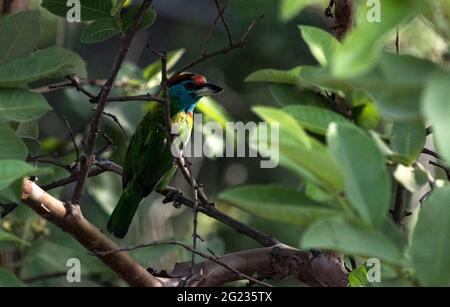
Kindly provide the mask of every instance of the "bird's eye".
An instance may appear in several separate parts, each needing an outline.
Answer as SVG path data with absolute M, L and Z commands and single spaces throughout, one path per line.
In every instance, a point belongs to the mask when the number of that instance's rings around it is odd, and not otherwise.
M 191 82 L 189 82 L 184 85 L 187 90 L 193 90 L 194 88 L 194 84 Z

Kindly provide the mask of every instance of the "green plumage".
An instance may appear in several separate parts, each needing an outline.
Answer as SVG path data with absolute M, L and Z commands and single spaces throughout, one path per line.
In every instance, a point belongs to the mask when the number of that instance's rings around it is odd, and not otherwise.
M 130 141 L 123 166 L 123 192 L 108 222 L 107 228 L 109 232 L 113 233 L 116 237 L 123 238 L 126 234 L 138 207 L 143 198 L 150 194 L 158 186 L 162 188 L 167 185 L 177 169 L 173 162 L 173 155 L 166 137 L 167 136 L 164 119 L 164 112 L 161 105 L 154 103 L 140 123 Z M 186 73 L 176 76 L 169 86 L 172 133 L 179 135 L 173 140 L 173 145 L 180 150 L 187 142 L 190 136 L 193 124 L 192 112 L 202 96 L 211 95 L 223 90 L 214 84 L 206 83 L 206 79 L 200 75 Z
M 131 139 L 127 152 L 123 169 L 122 185 L 124 191 L 114 211 L 109 220 L 107 227 L 109 232 L 113 233 L 116 237 L 123 238 L 126 234 L 136 211 L 142 199 L 152 192 L 162 179 L 167 182 L 171 180 L 165 176 L 171 177 L 174 172 L 173 157 L 166 140 L 166 132 L 164 131 L 163 108 L 155 103 L 140 123 L 135 133 Z M 191 128 L 188 121 L 182 121 L 187 116 L 179 113 L 172 117 L 172 125 L 178 123 L 184 135 L 190 133 Z

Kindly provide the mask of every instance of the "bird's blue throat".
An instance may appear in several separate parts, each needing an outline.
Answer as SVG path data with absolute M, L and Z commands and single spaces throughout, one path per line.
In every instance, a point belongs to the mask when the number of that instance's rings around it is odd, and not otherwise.
M 171 110 L 176 113 L 182 111 L 187 112 L 185 113 L 193 112 L 195 108 L 201 97 L 195 95 L 195 89 L 190 90 L 186 88 L 186 84 L 190 81 L 185 81 L 176 84 L 169 87 L 169 93 L 171 105 Z

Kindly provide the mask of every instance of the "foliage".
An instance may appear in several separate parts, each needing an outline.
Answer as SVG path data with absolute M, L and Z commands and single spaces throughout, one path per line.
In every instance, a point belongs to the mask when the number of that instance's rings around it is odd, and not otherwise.
M 218 206 L 226 213 L 263 230 L 298 248 L 328 250 L 355 258 L 358 266 L 349 275 L 350 286 L 368 286 L 366 259 L 379 258 L 385 270 L 391 272 L 381 285 L 386 285 L 393 280 L 424 286 L 448 286 L 450 273 L 449 251 L 450 231 L 449 183 L 418 162 L 427 139 L 427 129 L 430 125 L 440 164 L 450 165 L 450 102 L 448 62 L 445 57 L 450 35 L 449 6 L 446 0 L 382 0 L 382 22 L 374 23 L 367 22 L 368 5 L 355 5 L 356 27 L 340 42 L 330 33 L 314 26 L 302 25 L 295 27 L 297 21 L 308 20 L 302 10 L 317 6 L 321 14 L 330 1 L 290 0 L 260 2 L 251 0 L 239 4 L 242 15 L 258 6 L 278 9 L 276 18 L 268 20 L 268 25 L 296 34 L 297 41 L 289 44 L 282 34 L 260 34 L 259 45 L 253 47 L 248 58 L 232 58 L 204 69 L 219 78 L 225 77 L 240 85 L 228 90 L 226 101 L 242 95 L 241 104 L 205 99 L 198 107 L 208 121 L 215 121 L 224 128 L 234 118 L 246 119 L 258 117 L 273 129 L 279 124 L 279 140 L 264 140 L 278 143 L 280 167 L 266 173 L 243 161 L 222 162 L 203 160 L 202 177 L 213 182 L 207 188 L 218 193 Z M 92 114 L 92 105 L 71 88 L 56 94 L 42 94 L 37 89 L 42 85 L 65 82 L 68 75 L 75 75 L 84 80 L 103 77 L 110 69 L 110 62 L 103 68 L 99 57 L 93 58 L 96 43 L 102 43 L 106 59 L 108 49 L 128 30 L 139 9 L 128 1 L 82 0 L 82 24 L 69 38 L 76 41 L 76 48 L 65 48 L 43 39 L 56 33 L 56 26 L 69 11 L 65 0 L 42 0 L 40 7 L 0 18 L 0 200 L 1 204 L 20 203 L 22 177 L 39 176 L 39 183 L 45 184 L 68 176 L 77 155 L 73 142 L 81 145 Z M 47 285 L 68 285 L 64 277 L 34 282 L 26 282 L 36 277 L 65 272 L 67 258 L 78 257 L 84 264 L 83 285 L 123 285 L 97 258 L 88 255 L 71 237 L 45 222 L 27 208 L 20 207 L 8 217 L 0 220 L 0 253 L 19 250 L 22 256 L 20 266 L 15 271 L 0 267 L 0 286 Z M 171 236 L 190 241 L 190 216 L 185 211 L 159 206 L 161 199 L 153 194 L 142 203 L 127 243 Z M 153 103 L 110 103 L 106 111 L 112 116 L 104 119 L 102 128 L 117 146 L 117 150 L 103 153 L 107 159 L 122 162 L 128 140 L 143 114 Z M 116 174 L 105 173 L 89 180 L 83 200 L 86 204 L 86 217 L 102 229 L 120 193 L 120 179 Z M 129 62 L 122 66 L 117 79 L 123 86 L 112 91 L 117 95 L 160 94 L 161 62 L 153 59 L 143 67 Z M 206 235 L 200 249 L 213 250 L 218 254 L 251 245 L 215 222 L 200 216 L 199 227 Z M 190 255 L 171 248 L 154 248 L 134 252 L 133 257 L 146 266 L 166 268 L 175 262 L 190 259 Z M 390 209 L 396 210 L 398 187 L 404 188 L 408 196 L 419 196 L 421 203 L 409 209 L 417 219 L 417 225 L 407 216 L 405 231 L 393 223 Z M 192 48 L 180 48 L 178 41 L 194 35 L 183 24 L 178 30 L 178 37 L 170 42 L 167 69 L 173 70 L 185 54 L 190 55 Z M 266 136 L 258 129 L 250 138 L 248 145 L 266 158 L 269 150 L 256 145 Z M 156 9 L 148 8 L 139 30 L 143 31 L 157 22 Z M 397 28 L 405 41 L 401 54 L 395 54 L 392 46 Z M 249 73 L 242 87 L 239 73 L 265 65 L 261 63 L 275 63 L 275 68 L 265 68 Z M 48 192 L 66 199 L 67 189 L 59 188 Z M 434 41 L 426 44 L 414 38 L 417 33 Z M 40 162 L 49 157 L 59 163 L 46 167 Z M 66 116 L 74 133 L 74 142 L 64 120 Z M 140 42 L 146 56 L 153 56 L 144 43 Z M 234 187 L 228 185 L 247 181 L 258 182 Z M 256 82 L 268 84 L 268 90 L 257 88 Z M 422 188 L 427 184 L 432 188 L 424 195 Z M 158 37 L 164 42 L 168 39 L 165 32 Z M 302 57 L 314 59 L 317 65 L 313 65 Z M 124 126 L 118 129 L 114 117 Z M 197 41 L 190 44 L 197 51 Z M 198 32 L 198 23 L 191 26 Z M 85 89 L 94 90 L 92 83 Z
M 359 261 L 370 258 L 379 258 L 384 266 L 391 266 L 397 270 L 396 277 L 409 278 L 425 286 L 449 286 L 449 261 L 447 247 L 450 233 L 447 228 L 450 216 L 448 208 L 448 183 L 442 188 L 435 188 L 423 205 L 417 225 L 412 231 L 413 244 L 405 244 L 406 240 L 390 220 L 389 209 L 396 206 L 394 186 L 402 185 L 414 194 L 427 182 L 427 176 L 416 162 L 425 144 L 425 123 L 433 125 L 433 136 L 443 160 L 448 164 L 449 96 L 450 75 L 441 63 L 406 55 L 398 55 L 386 52 L 383 47 L 398 26 L 413 22 L 421 13 L 430 12 L 430 7 L 422 1 L 382 1 L 382 22 L 371 23 L 364 19 L 370 7 L 358 6 L 358 25 L 341 43 L 328 33 L 310 26 L 300 26 L 302 37 L 320 66 L 296 66 L 289 70 L 264 69 L 251 73 L 245 81 L 270 83 L 272 96 L 284 108 L 263 113 L 260 107 L 252 109 L 269 124 L 280 123 L 280 166 L 296 174 L 301 181 L 321 187 L 322 198 L 314 205 L 308 200 L 305 189 L 289 191 L 285 186 L 282 191 L 272 185 L 231 188 L 221 193 L 221 198 L 248 212 L 275 221 L 303 226 L 305 230 L 300 240 L 300 248 L 331 250 L 358 257 Z M 310 106 L 312 100 L 302 97 L 298 93 L 311 90 L 320 95 L 336 98 L 325 100 L 329 105 Z M 348 277 L 353 286 L 367 286 L 365 266 L 361 266 Z M 351 121 L 333 112 L 337 99 L 346 102 L 351 111 Z M 328 204 L 334 206 L 336 216 L 312 215 L 313 210 L 320 210 Z M 283 1 L 282 8 L 300 10 L 307 2 Z M 322 156 L 324 153 L 333 159 L 334 168 L 324 163 Z M 291 11 L 285 11 L 284 19 L 292 18 Z M 329 184 L 339 177 L 339 185 Z M 405 274 L 411 267 L 414 275 Z M 393 177 L 398 183 L 391 183 Z

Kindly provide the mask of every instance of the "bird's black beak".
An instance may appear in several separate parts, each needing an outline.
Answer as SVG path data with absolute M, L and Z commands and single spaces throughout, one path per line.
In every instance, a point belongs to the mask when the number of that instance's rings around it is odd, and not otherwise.
M 196 90 L 195 91 L 195 95 L 199 97 L 208 96 L 214 95 L 219 93 L 223 91 L 224 90 L 220 87 L 214 84 L 208 83 L 206 83 Z

